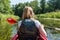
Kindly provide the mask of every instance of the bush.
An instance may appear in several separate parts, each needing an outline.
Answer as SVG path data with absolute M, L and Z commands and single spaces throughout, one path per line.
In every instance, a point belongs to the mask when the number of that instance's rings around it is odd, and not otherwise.
M 60 11 L 56 12 L 52 12 L 43 14 L 38 14 L 37 17 L 40 18 L 38 17 L 43 18 L 60 18 Z
M 38 20 L 43 24 L 46 26 L 52 27 L 56 28 L 54 27 L 59 27 L 60 29 L 60 20 L 49 19 L 43 18 L 39 18 Z
M 12 25 L 7 22 L 7 18 L 9 18 L 10 17 L 15 19 L 18 20 L 19 18 L 20 17 L 8 14 L 1 14 L 0 12 L 0 40 L 10 40 L 11 38 L 12 33 L 12 29 L 13 25 Z

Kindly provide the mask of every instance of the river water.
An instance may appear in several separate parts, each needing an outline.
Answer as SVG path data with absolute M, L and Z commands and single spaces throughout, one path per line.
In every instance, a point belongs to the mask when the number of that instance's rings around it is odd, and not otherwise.
M 60 32 L 59 34 L 60 30 L 59 32 L 54 30 L 55 29 L 50 29 L 46 28 L 47 36 L 48 40 L 60 40 Z M 13 27 L 12 35 L 13 34 L 12 36 L 14 36 L 16 33 L 17 32 L 16 27 Z M 58 33 L 57 34 L 57 32 L 58 32 Z
M 60 33 L 57 33 L 57 31 L 50 29 L 46 29 L 48 40 L 60 40 Z

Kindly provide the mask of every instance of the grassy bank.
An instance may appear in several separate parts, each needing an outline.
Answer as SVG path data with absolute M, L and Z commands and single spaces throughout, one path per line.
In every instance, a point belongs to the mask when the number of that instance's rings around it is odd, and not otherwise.
M 60 18 L 60 11 L 56 11 L 58 12 L 53 12 L 42 14 L 38 14 L 37 17 L 40 18 Z
M 60 20 L 56 20 L 52 19 L 54 20 L 50 19 L 40 18 L 38 20 L 43 24 L 49 27 L 60 27 Z
M 43 24 L 50 27 L 60 27 L 60 19 L 59 21 L 60 17 L 60 11 L 56 12 L 52 12 L 44 14 L 40 14 L 36 15 L 38 20 Z

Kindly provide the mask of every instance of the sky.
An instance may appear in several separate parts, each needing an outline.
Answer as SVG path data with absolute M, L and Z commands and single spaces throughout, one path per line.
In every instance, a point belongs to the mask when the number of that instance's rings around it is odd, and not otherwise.
M 17 4 L 21 2 L 21 3 L 33 1 L 34 0 L 9 0 L 12 2 L 9 4 L 13 5 Z

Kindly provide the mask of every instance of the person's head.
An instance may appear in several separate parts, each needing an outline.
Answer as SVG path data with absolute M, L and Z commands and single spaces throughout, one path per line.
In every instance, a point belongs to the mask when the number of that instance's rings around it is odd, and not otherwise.
M 31 7 L 27 6 L 23 9 L 23 12 L 22 19 L 31 18 L 33 18 L 34 14 L 33 9 Z

